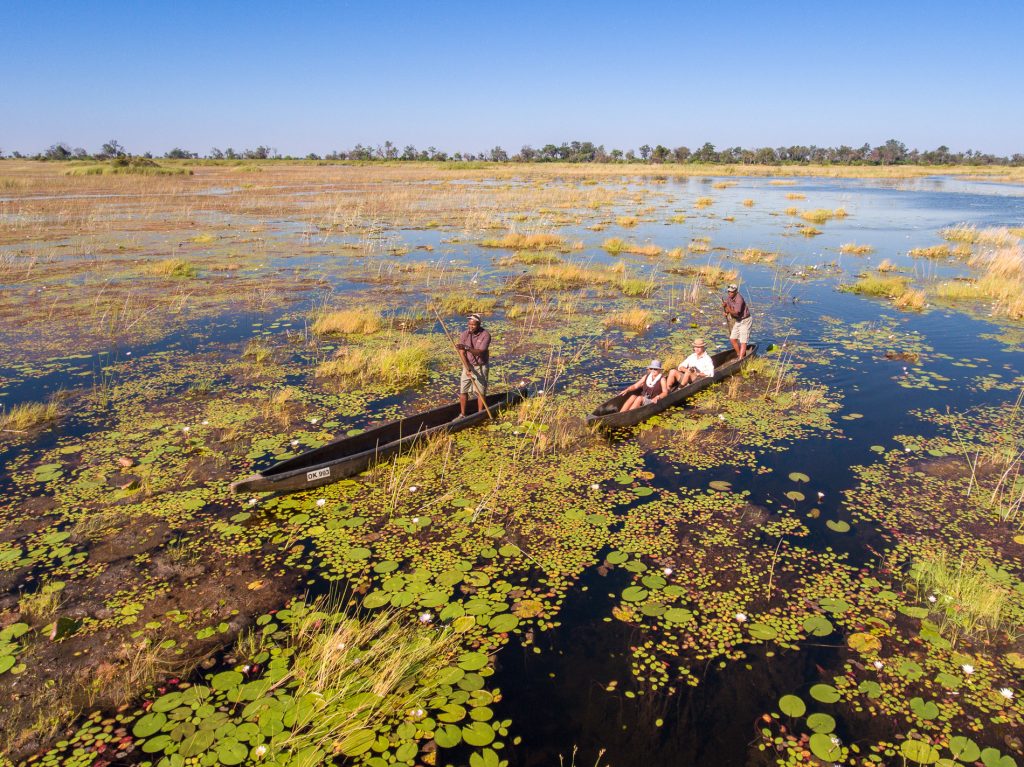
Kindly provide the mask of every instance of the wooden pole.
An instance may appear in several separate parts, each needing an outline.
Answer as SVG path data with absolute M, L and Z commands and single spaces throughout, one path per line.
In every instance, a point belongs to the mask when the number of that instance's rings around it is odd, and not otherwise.
M 483 404 L 489 418 L 493 420 L 494 417 L 486 401 L 486 398 L 479 385 L 476 378 L 470 368 L 470 366 L 464 352 L 458 348 L 436 308 L 431 307 L 453 349 L 458 355 L 463 366 L 463 370 L 470 379 L 474 389 L 478 397 Z

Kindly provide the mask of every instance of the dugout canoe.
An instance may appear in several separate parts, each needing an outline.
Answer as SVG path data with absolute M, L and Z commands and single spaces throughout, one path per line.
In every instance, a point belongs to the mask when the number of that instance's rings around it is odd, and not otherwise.
M 696 393 L 736 373 L 752 358 L 756 355 L 758 344 L 749 344 L 743 359 L 737 360 L 735 351 L 731 348 L 712 355 L 714 366 L 714 375 L 700 379 L 685 386 L 674 390 L 657 402 L 625 412 L 619 412 L 620 408 L 630 395 L 618 395 L 608 400 L 596 408 L 586 419 L 587 424 L 604 429 L 626 428 L 634 426 L 655 415 L 669 408 L 683 404 Z
M 457 402 L 370 429 L 358 435 L 340 438 L 322 446 L 277 463 L 257 473 L 230 484 L 233 492 L 292 492 L 314 488 L 360 473 L 379 461 L 412 449 L 423 440 L 439 434 L 454 432 L 485 422 L 489 418 L 486 411 L 477 411 L 476 399 L 471 398 L 465 418 L 454 420 L 460 410 Z M 524 387 L 487 396 L 486 401 L 493 415 L 520 402 L 528 396 L 528 389 Z

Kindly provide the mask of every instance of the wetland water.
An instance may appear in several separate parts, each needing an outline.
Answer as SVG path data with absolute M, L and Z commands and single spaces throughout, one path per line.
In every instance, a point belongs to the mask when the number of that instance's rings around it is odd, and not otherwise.
M 60 392 L 70 403 L 60 421 L 0 441 L 3 527 L 0 545 L 0 689 L 22 725 L 3 734 L 14 758 L 45 763 L 217 763 L 322 761 L 328 752 L 359 763 L 514 765 L 584 765 L 903 764 L 960 763 L 1023 764 L 1024 560 L 1015 456 L 1024 446 L 1013 405 L 1023 382 L 1023 330 L 990 301 L 943 305 L 931 297 L 933 286 L 971 275 L 967 262 L 987 245 L 932 259 L 907 254 L 943 243 L 939 231 L 963 223 L 985 230 L 1023 225 L 1024 187 L 943 178 L 907 180 L 623 179 L 593 185 L 558 179 L 457 184 L 459 198 L 423 199 L 436 221 L 410 223 L 361 210 L 336 227 L 307 212 L 317 193 L 282 184 L 274 214 L 210 212 L 210 240 L 194 243 L 179 222 L 138 221 L 113 198 L 116 231 L 69 246 L 108 252 L 127 237 L 137 259 L 182 253 L 198 270 L 185 282 L 155 282 L 132 261 L 103 276 L 112 286 L 190 296 L 155 328 L 99 337 L 70 303 L 91 281 L 53 269 L 3 283 L 7 300 L 70 302 L 64 331 L 77 353 L 41 336 L 25 341 L 15 312 L 3 314 L 0 394 L 5 408 Z M 451 399 L 455 378 L 427 300 L 453 319 L 480 307 L 495 338 L 493 381 L 559 379 L 539 405 L 447 439 L 359 478 L 294 496 L 231 497 L 228 481 L 345 432 Z M 356 730 L 317 731 L 307 712 L 327 720 L 354 705 L 293 675 L 322 644 L 295 642 L 304 594 L 340 592 L 365 622 L 390 612 L 405 633 L 384 637 L 407 656 L 424 636 L 449 638 Z M 716 351 L 728 342 L 715 295 L 736 279 L 753 310 L 753 340 L 775 342 L 762 365 L 625 434 L 595 435 L 578 428 L 580 418 L 656 356 L 677 363 L 698 334 Z M 419 337 L 430 339 L 429 370 L 412 385 L 314 374 L 324 360 L 365 350 L 372 360 Z M 923 311 L 898 311 L 892 301 L 838 290 L 883 263 L 929 296 Z M 356 307 L 382 312 L 392 327 L 365 334 L 317 336 L 309 319 L 323 309 Z M 112 684 L 131 646 L 161 652 L 148 673 L 106 698 L 94 688 Z M 511 231 L 558 234 L 545 250 L 480 246 Z M 453 224 L 481 195 L 510 195 L 478 229 Z M 74 691 L 57 727 L 35 717 L 53 683 Z M 657 254 L 609 253 L 608 238 L 661 247 Z M 646 310 L 639 333 L 618 327 L 613 316 L 628 309 Z M 1001 594 L 998 618 L 977 609 L 978 590 Z M 844 209 L 806 233 L 801 211 Z M 553 270 L 567 264 L 590 270 L 572 280 Z M 262 643 L 233 644 L 254 623 Z M 290 730 L 319 733 L 310 740 L 281 741 Z M 841 252 L 848 242 L 871 247 L 869 254 Z M 968 572 L 975 591 L 945 575 Z M 226 258 L 242 265 L 227 273 L 212 267 Z M 648 286 L 627 295 L 626 275 Z M 345 679 L 368 673 L 349 661 Z M 530 211 L 527 194 L 548 195 Z

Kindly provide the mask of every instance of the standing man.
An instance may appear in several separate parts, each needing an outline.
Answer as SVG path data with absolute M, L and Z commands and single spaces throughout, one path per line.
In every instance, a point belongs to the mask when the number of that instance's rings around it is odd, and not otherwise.
M 456 346 L 462 360 L 463 368 L 460 379 L 460 417 L 465 417 L 469 393 L 475 392 L 478 400 L 478 412 L 486 410 L 484 399 L 487 388 L 489 369 L 489 345 L 491 341 L 491 334 L 483 328 L 479 314 L 474 313 L 468 316 L 467 329 L 460 334 L 459 342 Z
M 749 309 L 744 299 L 738 292 L 737 284 L 730 284 L 727 289 L 727 296 L 723 301 L 723 307 L 730 329 L 730 341 L 737 355 L 737 359 L 741 359 L 745 356 L 752 320 Z

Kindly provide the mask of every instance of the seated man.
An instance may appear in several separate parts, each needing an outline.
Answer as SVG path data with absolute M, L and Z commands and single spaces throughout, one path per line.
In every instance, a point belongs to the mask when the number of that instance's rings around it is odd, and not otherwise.
M 662 372 L 662 365 L 660 360 L 652 360 L 646 376 L 640 378 L 637 382 L 621 391 L 620 396 L 634 391 L 638 392 L 630 396 L 624 403 L 620 410 L 622 412 L 651 404 L 660 399 L 668 393 L 668 388 Z
M 676 370 L 672 370 L 668 377 L 668 388 L 672 389 L 676 386 L 684 386 L 703 377 L 714 376 L 714 364 L 710 355 L 706 354 L 704 341 L 696 338 L 693 344 L 694 352 L 683 361 Z

